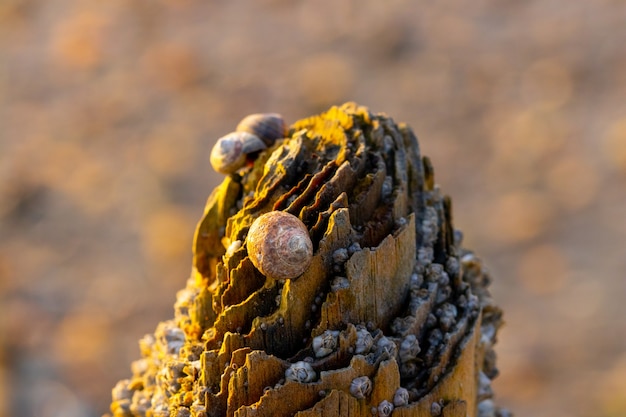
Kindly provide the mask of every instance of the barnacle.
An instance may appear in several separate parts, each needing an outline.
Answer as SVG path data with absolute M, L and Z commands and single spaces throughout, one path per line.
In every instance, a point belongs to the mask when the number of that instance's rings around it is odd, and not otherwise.
M 355 354 L 364 354 L 369 352 L 373 346 L 374 340 L 370 332 L 366 328 L 362 327 L 357 329 L 357 339 L 355 345 Z
M 320 335 L 313 338 L 312 344 L 312 348 L 315 354 L 315 356 L 319 358 L 327 356 L 331 353 L 337 348 L 338 342 L 339 331 L 326 330 Z
M 394 409 L 394 404 L 386 400 L 384 400 L 379 403 L 377 410 L 378 412 L 378 417 L 389 417 L 393 411 Z
M 353 379 L 350 385 L 350 392 L 355 398 L 359 399 L 363 399 L 370 395 L 372 388 L 372 383 L 369 377 L 365 376 L 363 376 Z
M 398 348 L 396 342 L 390 338 L 383 335 L 377 342 L 376 347 L 376 353 L 380 356 L 385 355 L 391 358 L 396 358 L 398 354 Z
M 287 380 L 305 383 L 313 381 L 316 377 L 316 374 L 312 367 L 310 363 L 303 361 L 299 361 L 289 366 L 285 373 L 285 377 Z
M 276 119 L 262 127 L 285 137 L 279 141 L 249 139 L 254 158 L 238 159 L 226 169 L 229 174 L 211 194 L 194 236 L 192 274 L 177 296 L 174 318 L 157 326 L 156 333 L 141 340 L 142 361 L 133 366 L 133 377 L 116 385 L 111 410 L 118 416 L 170 415 L 212 416 L 287 416 L 340 415 L 344 415 L 395 414 L 403 416 L 424 415 L 454 406 L 455 414 L 473 417 L 487 409 L 492 396 L 488 381 L 497 375 L 493 347 L 502 312 L 493 302 L 487 288 L 490 280 L 479 258 L 461 246 L 460 233 L 453 228 L 451 200 L 436 187 L 430 159 L 423 157 L 411 128 L 350 102 L 319 115 L 298 121 L 284 131 Z M 255 221 L 267 213 L 287 213 L 298 221 L 312 246 L 303 269 L 280 277 L 255 263 L 256 249 L 249 244 Z M 267 116 L 256 116 L 246 120 L 241 129 L 269 121 Z M 476 387 L 480 374 L 481 390 L 466 387 Z M 240 136 L 229 137 L 237 145 Z
M 393 399 L 393 403 L 395 407 L 399 407 L 407 405 L 409 402 L 409 394 L 407 389 L 403 387 L 400 387 L 395 391 Z
M 416 358 L 420 351 L 419 342 L 414 334 L 407 334 L 401 343 L 398 354 L 399 358 L 401 362 L 407 362 L 412 360 Z

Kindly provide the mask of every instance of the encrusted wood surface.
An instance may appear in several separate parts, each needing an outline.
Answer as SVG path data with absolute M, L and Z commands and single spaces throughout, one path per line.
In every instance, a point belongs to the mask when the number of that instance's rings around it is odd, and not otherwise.
M 114 387 L 111 409 L 115 416 L 387 416 L 468 416 L 508 414 L 492 406 L 489 380 L 497 375 L 492 348 L 502 316 L 487 292 L 489 280 L 479 259 L 461 247 L 461 234 L 453 230 L 450 198 L 443 197 L 435 184 L 430 160 L 421 156 L 416 138 L 409 127 L 350 103 L 291 125 L 288 136 L 248 159 L 248 166 L 229 176 L 211 193 L 194 239 L 192 273 L 186 287 L 178 293 L 174 319 L 158 325 L 156 332 L 141 339 L 142 358 L 132 364 L 133 376 Z M 278 281 L 262 275 L 251 262 L 245 245 L 248 228 L 258 216 L 272 210 L 286 211 L 298 217 L 307 227 L 314 246 L 313 261 L 300 277 Z

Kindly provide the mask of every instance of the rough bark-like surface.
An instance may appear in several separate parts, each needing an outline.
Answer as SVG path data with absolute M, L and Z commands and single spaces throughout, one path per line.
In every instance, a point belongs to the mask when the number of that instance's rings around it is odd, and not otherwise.
M 142 358 L 132 364 L 132 378 L 120 381 L 113 391 L 112 413 L 117 416 L 369 416 L 373 414 L 401 416 L 491 416 L 508 414 L 493 405 L 490 382 L 497 374 L 493 349 L 502 314 L 488 293 L 489 278 L 479 260 L 461 245 L 461 235 L 452 225 L 451 201 L 435 186 L 432 167 L 427 157 L 422 157 L 412 129 L 382 114 L 371 114 L 367 109 L 349 103 L 291 125 L 288 137 L 250 159 L 248 167 L 226 178 L 211 194 L 196 232 L 192 273 L 185 288 L 178 293 L 174 319 L 159 324 L 154 334 L 140 340 Z M 308 229 L 314 245 L 313 262 L 299 278 L 282 280 L 267 278 L 254 268 L 246 251 L 246 235 L 254 219 L 272 209 L 286 211 L 299 217 Z M 297 382 L 288 378 L 298 366 L 303 369 Z M 330 342 L 320 350 L 320 337 Z M 371 386 L 358 385 L 366 376 Z M 405 388 L 409 401 L 401 400 Z

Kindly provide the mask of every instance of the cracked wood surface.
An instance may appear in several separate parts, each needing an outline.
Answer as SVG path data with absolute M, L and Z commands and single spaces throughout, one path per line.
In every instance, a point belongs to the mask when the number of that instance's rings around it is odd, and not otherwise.
M 490 280 L 477 256 L 465 249 L 453 227 L 451 201 L 437 188 L 429 159 L 421 156 L 416 138 L 409 127 L 351 102 L 292 124 L 287 137 L 255 156 L 249 166 L 227 177 L 210 195 L 194 239 L 192 272 L 185 288 L 178 292 L 174 318 L 159 325 L 155 333 L 142 339 L 142 358 L 133 364 L 133 376 L 114 387 L 111 409 L 115 416 L 368 416 L 390 412 L 382 401 L 393 403 L 396 390 L 408 389 L 408 404 L 396 402 L 393 416 L 477 416 L 478 402 L 490 400 L 489 380 L 497 375 L 492 350 L 502 313 L 491 299 L 487 287 Z M 274 209 L 293 213 L 306 225 L 314 245 L 313 261 L 300 277 L 278 281 L 264 276 L 251 263 L 244 245 L 249 227 L 258 216 Z M 362 399 L 350 392 L 352 381 L 366 375 L 373 385 Z M 327 354 L 316 351 L 315 340 L 331 330 L 338 334 Z M 307 364 L 300 381 L 287 379 L 286 372 L 301 362 Z M 364 336 L 369 342 L 358 355 L 354 350 Z M 507 412 L 495 409 L 496 416 Z

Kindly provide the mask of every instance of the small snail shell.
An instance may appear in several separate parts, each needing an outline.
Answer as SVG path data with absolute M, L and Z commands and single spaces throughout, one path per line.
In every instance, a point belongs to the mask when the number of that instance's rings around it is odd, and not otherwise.
M 278 139 L 286 137 L 287 133 L 287 127 L 285 122 L 281 115 L 276 113 L 260 113 L 256 114 L 251 114 L 240 121 L 236 128 L 236 131 L 243 132 L 247 132 L 255 135 L 261 139 L 267 146 L 270 146 Z
M 366 376 L 362 376 L 356 378 L 352 380 L 350 387 L 350 392 L 355 398 L 359 399 L 363 399 L 371 393 L 372 389 L 372 384 L 370 378 Z
M 289 279 L 298 277 L 307 269 L 312 260 L 313 246 L 307 228 L 296 216 L 280 211 L 272 211 L 262 215 L 253 222 L 248 232 L 247 239 L 247 248 L 248 254 L 254 266 L 266 276 L 276 279 Z
M 396 391 L 394 395 L 393 402 L 396 407 L 399 407 L 407 405 L 409 401 L 409 394 L 407 389 L 402 387 L 401 387 L 396 390 Z
M 379 403 L 378 408 L 378 416 L 381 417 L 389 417 L 393 411 L 394 407 L 394 405 L 388 401 L 384 400 Z
M 339 331 L 325 330 L 321 335 L 314 337 L 312 343 L 312 347 L 314 351 L 317 358 L 325 357 L 331 353 L 336 349 L 338 345 L 338 341 Z
M 225 174 L 231 174 L 244 166 L 246 162 L 247 154 L 268 148 L 264 142 L 256 136 L 247 132 L 232 132 L 218 139 L 212 150 L 210 157 L 210 161 L 213 168 L 218 172 Z
M 298 361 L 290 366 L 285 373 L 285 378 L 288 380 L 304 383 L 311 382 L 316 378 L 316 374 L 309 362 L 303 361 Z

